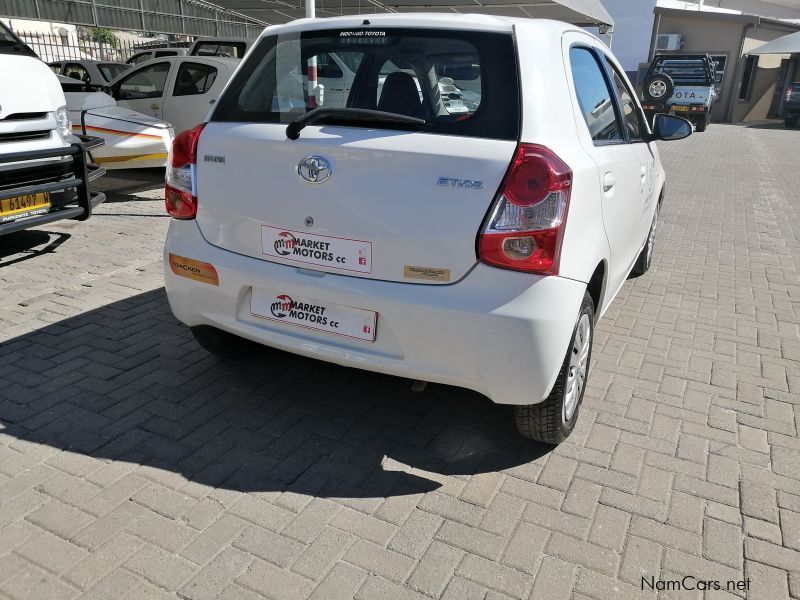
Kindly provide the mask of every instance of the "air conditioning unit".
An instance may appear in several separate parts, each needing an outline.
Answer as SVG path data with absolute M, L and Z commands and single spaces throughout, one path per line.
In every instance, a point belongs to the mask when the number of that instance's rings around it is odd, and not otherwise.
M 671 51 L 680 49 L 681 45 L 681 34 L 658 34 L 656 42 L 656 50 Z

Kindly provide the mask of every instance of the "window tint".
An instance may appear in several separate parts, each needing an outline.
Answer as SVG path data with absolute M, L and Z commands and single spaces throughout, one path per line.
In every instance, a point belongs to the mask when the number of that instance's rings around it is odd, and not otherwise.
M 132 65 L 138 64 L 149 60 L 152 58 L 152 54 L 149 51 L 144 53 L 136 54 L 130 57 L 126 62 Z
M 108 63 L 98 63 L 97 66 L 101 74 L 106 81 L 110 81 L 128 70 L 128 66 L 122 64 Z
M 327 53 L 320 53 L 311 58 L 316 58 L 317 66 L 317 78 L 332 79 L 342 78 L 344 74 L 342 70 L 331 55 Z M 309 62 L 305 61 L 301 66 L 302 76 L 307 77 L 308 69 L 307 69 Z
M 230 42 L 226 43 L 210 42 L 206 42 L 197 45 L 192 52 L 193 55 L 206 56 L 216 56 L 236 58 L 242 58 L 246 51 L 246 44 L 243 42 Z
M 426 121 L 422 126 L 380 122 L 379 127 L 499 139 L 518 139 L 520 122 L 518 73 L 512 38 L 509 34 L 447 30 L 397 28 L 382 30 L 380 36 L 365 36 L 362 30 L 324 30 L 265 37 L 258 43 L 217 104 L 211 120 L 288 123 L 318 104 L 324 107 L 380 110 L 420 118 Z M 319 83 L 325 86 L 316 102 L 309 101 L 308 60 L 316 56 Z M 374 126 L 336 119 L 336 123 L 352 126 Z
M 67 63 L 64 70 L 64 75 L 71 78 L 80 80 L 86 82 L 90 82 L 90 76 L 88 72 L 82 65 L 75 63 Z
M 174 50 L 166 50 L 164 51 L 156 51 L 155 53 L 155 57 L 157 58 L 169 56 L 177 56 L 178 52 Z
M 610 90 L 600 65 L 592 52 L 585 48 L 573 47 L 570 51 L 570 60 L 574 84 L 580 108 L 592 138 L 596 142 L 610 142 L 623 141 L 622 128 L 614 108 L 613 95 Z
M 136 72 L 125 78 L 119 83 L 117 99 L 126 100 L 161 97 L 164 91 L 169 70 L 171 64 L 162 62 L 142 68 Z
M 216 78 L 218 72 L 216 68 L 208 65 L 196 63 L 187 63 L 180 64 L 173 93 L 174 96 L 180 96 L 204 94 L 210 90 Z
M 646 130 L 638 107 L 628 88 L 613 66 L 609 64 L 613 77 L 614 83 L 620 99 L 620 106 L 623 118 L 631 141 L 642 141 Z

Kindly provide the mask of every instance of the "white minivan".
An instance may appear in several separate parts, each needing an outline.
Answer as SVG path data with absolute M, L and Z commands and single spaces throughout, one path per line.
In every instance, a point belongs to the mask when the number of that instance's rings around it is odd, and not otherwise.
M 166 207 L 172 218 L 165 248 L 165 286 L 172 310 L 206 349 L 224 356 L 251 353 L 256 343 L 342 365 L 476 390 L 498 403 L 514 405 L 517 428 L 525 436 L 552 444 L 565 440 L 575 425 L 590 363 L 594 327 L 628 276 L 644 274 L 650 263 L 665 177 L 654 141 L 687 137 L 692 125 L 678 117 L 658 115 L 651 130 L 622 68 L 602 41 L 577 27 L 560 22 L 479 15 L 384 14 L 300 21 L 267 28 L 226 87 L 208 121 L 176 137 L 167 170 Z M 333 55 L 355 67 L 347 95 L 324 95 L 316 103 L 313 85 L 298 88 L 296 73 Z M 448 111 L 441 78 L 469 80 L 468 110 Z

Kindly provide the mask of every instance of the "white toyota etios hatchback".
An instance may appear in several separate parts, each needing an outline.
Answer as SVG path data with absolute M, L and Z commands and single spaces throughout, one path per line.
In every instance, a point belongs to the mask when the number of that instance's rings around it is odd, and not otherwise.
M 172 218 L 165 250 L 165 285 L 172 310 L 206 349 L 225 356 L 249 351 L 249 341 L 347 366 L 477 390 L 498 403 L 514 405 L 517 426 L 522 435 L 552 444 L 565 440 L 575 425 L 590 363 L 594 326 L 628 276 L 648 270 L 665 176 L 654 140 L 678 139 L 692 133 L 687 120 L 659 114 L 651 131 L 624 72 L 603 42 L 576 27 L 559 22 L 472 15 L 381 15 L 298 21 L 266 29 L 223 92 L 206 122 L 176 137 L 167 173 L 166 206 Z

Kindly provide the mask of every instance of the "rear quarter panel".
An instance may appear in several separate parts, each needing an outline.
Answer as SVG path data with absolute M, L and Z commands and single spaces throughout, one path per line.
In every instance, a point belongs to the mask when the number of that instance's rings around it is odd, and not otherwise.
M 515 25 L 520 68 L 523 124 L 521 141 L 544 145 L 554 151 L 573 171 L 573 182 L 570 197 L 566 228 L 562 245 L 559 275 L 583 282 L 589 281 L 598 264 L 608 260 L 609 250 L 603 223 L 598 169 L 587 150 L 593 145 L 578 105 L 568 64 L 569 46 L 576 41 L 591 46 L 595 39 L 577 29 L 565 30 L 547 22 L 533 22 Z

